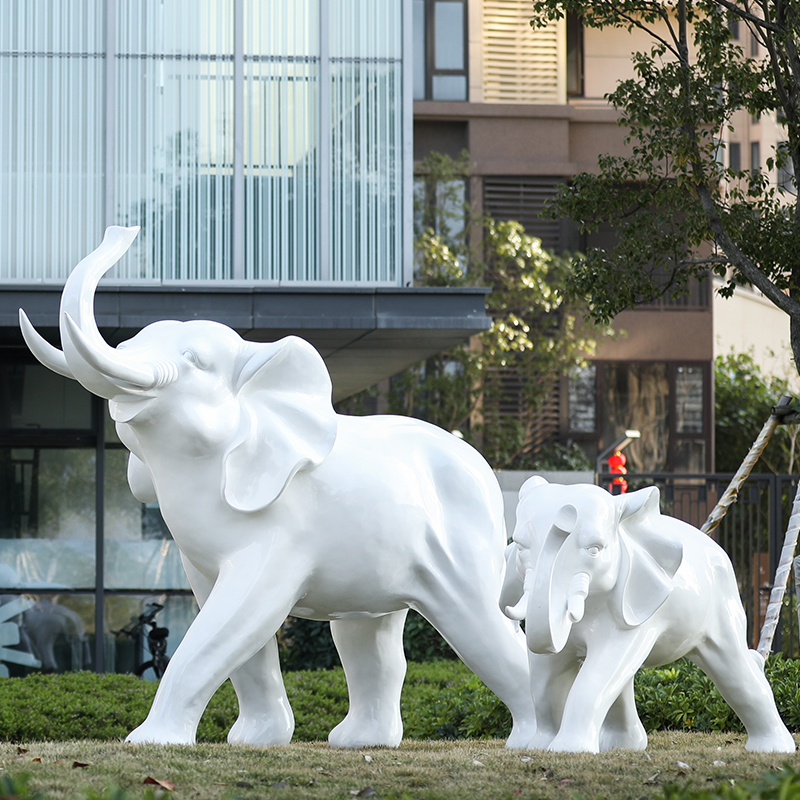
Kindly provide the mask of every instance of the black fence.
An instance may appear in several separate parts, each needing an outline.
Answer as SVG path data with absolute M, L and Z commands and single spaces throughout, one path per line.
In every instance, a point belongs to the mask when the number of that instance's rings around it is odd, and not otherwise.
M 712 536 L 728 553 L 733 563 L 748 621 L 748 640 L 751 647 L 757 646 L 779 559 L 797 485 L 797 475 L 751 474 L 739 492 L 738 497 Z M 732 476 L 723 474 L 692 474 L 639 473 L 625 475 L 630 491 L 654 485 L 661 491 L 661 511 L 700 528 L 728 486 Z M 782 652 L 786 657 L 800 658 L 800 637 L 798 633 L 797 603 L 792 573 L 784 599 L 780 622 L 773 644 L 773 652 Z M 598 475 L 598 484 L 609 488 L 614 475 Z

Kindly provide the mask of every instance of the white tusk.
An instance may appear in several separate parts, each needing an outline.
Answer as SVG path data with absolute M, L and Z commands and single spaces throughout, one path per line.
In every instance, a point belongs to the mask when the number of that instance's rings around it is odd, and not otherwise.
M 64 327 L 68 337 L 80 356 L 96 371 L 115 382 L 120 381 L 138 390 L 148 390 L 165 381 L 159 380 L 160 376 L 156 375 L 152 369 L 138 367 L 121 359 L 114 358 L 116 351 L 110 347 L 105 347 L 101 350 L 92 346 L 76 323 L 69 314 L 65 313 L 63 317 Z
M 24 341 L 35 356 L 43 365 L 58 374 L 71 379 L 76 379 L 67 363 L 66 358 L 63 352 L 49 343 L 37 332 L 24 311 L 20 307 L 19 312 L 19 322 Z

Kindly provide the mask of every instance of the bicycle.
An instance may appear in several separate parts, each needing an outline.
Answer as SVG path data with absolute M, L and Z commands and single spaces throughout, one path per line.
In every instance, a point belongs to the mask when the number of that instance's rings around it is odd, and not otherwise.
M 147 606 L 142 614 L 131 624 L 118 631 L 111 631 L 116 635 L 123 635 L 133 638 L 141 635 L 144 630 L 149 627 L 146 634 L 148 648 L 151 655 L 151 659 L 139 665 L 133 674 L 141 678 L 146 670 L 152 668 L 157 680 L 162 677 L 170 659 L 166 654 L 169 629 L 165 627 L 160 627 L 154 617 L 165 607 L 158 603 L 152 603 Z

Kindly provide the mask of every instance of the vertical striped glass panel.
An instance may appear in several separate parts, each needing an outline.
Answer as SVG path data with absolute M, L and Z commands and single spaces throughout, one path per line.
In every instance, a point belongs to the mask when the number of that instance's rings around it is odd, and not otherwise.
M 244 0 L 244 84 L 245 278 L 255 280 L 309 281 L 319 279 L 319 70 L 319 0 Z
M 0 279 L 63 279 L 79 259 L 98 244 L 102 233 L 103 166 L 104 10 L 103 0 L 4 0 L 0 5 L 0 205 Z
M 171 280 L 217 280 L 231 277 L 231 196 L 233 161 L 233 0 L 117 0 L 115 86 L 115 207 L 119 224 L 143 226 L 130 256 L 117 267 L 114 277 Z
M 330 248 L 331 276 L 335 281 L 387 282 L 397 283 L 402 277 L 403 194 L 402 101 L 402 0 L 331 0 L 331 145 Z

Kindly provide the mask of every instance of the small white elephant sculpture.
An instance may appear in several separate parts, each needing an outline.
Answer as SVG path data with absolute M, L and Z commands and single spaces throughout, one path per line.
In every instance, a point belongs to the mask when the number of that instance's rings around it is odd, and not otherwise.
M 537 732 L 529 744 L 530 749 L 595 752 L 616 748 L 645 749 L 648 740 L 634 703 L 634 675 L 641 666 L 660 666 L 686 655 L 706 672 L 745 725 L 748 733 L 747 749 L 766 752 L 795 752 L 795 741 L 780 719 L 760 655 L 746 646 L 746 620 L 730 558 L 711 538 L 682 521 L 660 514 L 658 488 L 651 487 L 617 497 L 594 485 L 551 485 L 538 476 L 528 480 L 520 490 L 515 533 L 507 551 L 507 571 L 500 604 L 513 619 L 525 619 L 532 695 L 536 706 Z
M 275 633 L 287 615 L 330 621 L 350 692 L 349 714 L 328 736 L 334 747 L 397 746 L 403 736 L 399 702 L 405 672 L 402 633 L 408 608 L 417 609 L 511 710 L 515 722 L 507 746 L 526 746 L 536 727 L 530 693 L 519 690 L 528 681 L 525 637 L 497 606 L 504 568 L 505 535 L 501 491 L 490 467 L 474 449 L 445 431 L 417 420 L 387 416 L 347 417 L 333 412 L 329 372 L 317 351 L 297 336 L 266 344 L 246 341 L 227 326 L 208 321 L 157 321 L 114 349 L 102 339 L 93 315 L 94 292 L 101 277 L 127 251 L 139 228 L 109 228 L 101 246 L 77 265 L 64 286 L 60 312 L 61 351 L 38 335 L 22 311 L 19 318 L 27 344 L 43 364 L 107 399 L 120 439 L 131 451 L 127 476 L 134 495 L 144 503 L 156 500 L 178 547 L 201 610 L 169 663 L 146 721 L 127 737 L 130 743 L 193 743 L 200 715 L 216 689 L 230 676 L 238 696 L 240 713 L 227 741 L 255 745 L 287 743 L 295 725 L 280 674 Z

